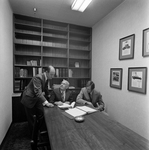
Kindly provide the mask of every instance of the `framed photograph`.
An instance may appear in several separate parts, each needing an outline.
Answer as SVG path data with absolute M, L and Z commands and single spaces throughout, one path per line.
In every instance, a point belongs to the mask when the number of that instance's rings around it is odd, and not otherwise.
M 110 87 L 117 88 L 118 89 L 122 89 L 122 75 L 123 69 L 121 68 L 110 68 Z
M 135 38 L 135 34 L 131 34 L 133 35 L 130 35 L 126 37 L 120 39 L 119 42 L 119 60 L 132 59 L 134 58 L 134 46 Z
M 146 94 L 146 90 L 147 76 L 147 67 L 135 67 L 133 68 L 128 68 L 128 90 L 131 91 L 139 93 Z
M 142 47 L 143 45 L 142 50 L 142 56 L 145 57 L 149 56 L 149 28 L 148 28 L 144 30 L 143 31 L 143 42 Z

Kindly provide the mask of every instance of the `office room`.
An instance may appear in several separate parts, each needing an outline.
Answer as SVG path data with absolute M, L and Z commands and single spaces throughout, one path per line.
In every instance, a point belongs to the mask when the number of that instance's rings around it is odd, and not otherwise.
M 149 0 L 92 0 L 90 4 L 83 13 L 75 10 L 71 10 L 71 6 L 74 0 L 22 0 L 0 0 L 0 77 L 1 75 L 0 84 L 0 119 L 0 149 L 6 146 L 6 142 L 10 146 L 8 139 L 10 135 L 12 126 L 26 123 L 26 118 L 23 105 L 20 102 L 20 93 L 34 74 L 29 72 L 32 71 L 32 66 L 23 63 L 31 63 L 30 60 L 37 60 L 33 66 L 33 68 L 40 68 L 44 69 L 47 65 L 53 65 L 59 72 L 52 80 L 54 84 L 59 84 L 63 78 L 67 79 L 72 87 L 78 92 L 83 87 L 88 80 L 92 80 L 95 84 L 95 89 L 101 93 L 103 101 L 105 104 L 105 114 L 98 112 L 84 116 L 85 120 L 81 123 L 73 122 L 65 116 L 62 116 L 68 125 L 77 127 L 69 132 L 70 127 L 66 127 L 68 130 L 68 136 L 63 135 L 65 143 L 69 137 L 70 142 L 58 149 L 59 141 L 57 145 L 55 140 L 63 136 L 54 136 L 52 129 L 48 129 L 48 133 L 49 137 L 52 150 L 66 150 L 70 148 L 83 150 L 98 150 L 100 149 L 109 150 L 110 145 L 112 150 L 130 149 L 131 150 L 149 150 L 149 72 L 148 74 L 149 64 Z M 95 133 L 95 129 L 99 129 L 98 122 L 95 122 L 97 113 L 99 113 L 99 117 L 112 125 L 109 125 L 99 132 Z M 29 75 L 22 78 L 15 73 L 17 67 L 23 69 L 26 67 Z M 22 26 L 32 21 L 35 23 L 26 28 L 26 33 L 23 33 Z M 82 135 L 92 137 L 93 143 L 87 141 Z M 88 118 L 95 125 L 94 129 L 89 127 Z M 20 34 L 32 34 L 27 40 Z M 20 22 L 22 14 L 27 21 Z M 20 86 L 23 81 L 23 88 L 14 86 L 18 84 L 18 80 Z M 12 146 L 17 140 L 12 139 L 11 148 L 16 149 Z M 47 8 L 50 3 L 52 6 L 51 11 Z M 99 126 L 104 125 L 99 118 Z M 61 42 L 54 40 L 61 37 Z M 25 49 L 30 54 L 23 54 Z M 28 146 L 30 150 L 30 140 L 28 139 Z M 83 125 L 86 129 L 79 130 Z M 44 111 L 52 110 L 54 108 L 49 108 Z M 29 9 L 23 9 L 28 5 Z M 104 135 L 104 129 L 108 129 Z M 55 50 L 55 54 L 49 54 L 51 53 Z M 66 10 L 62 13 L 60 13 L 61 10 Z M 103 138 L 100 139 L 100 132 Z M 71 134 L 76 135 L 71 138 Z M 52 50 L 48 47 L 54 47 Z M 18 62 L 24 62 L 20 65 Z M 118 134 L 121 131 L 123 135 Z M 112 145 L 113 141 L 117 142 Z M 52 26 L 60 26 L 55 28 Z M 60 75 L 60 71 L 64 72 Z M 58 30 L 57 32 L 51 30 Z M 29 42 L 33 39 L 32 43 Z M 96 11 L 93 11 L 95 7 Z M 52 28 L 49 30 L 46 28 Z M 74 142 L 70 141 L 74 139 Z

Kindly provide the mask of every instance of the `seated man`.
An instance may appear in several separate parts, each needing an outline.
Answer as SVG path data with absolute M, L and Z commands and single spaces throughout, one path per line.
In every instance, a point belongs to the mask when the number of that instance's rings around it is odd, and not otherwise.
M 52 103 L 58 105 L 62 105 L 64 103 L 70 104 L 74 101 L 72 95 L 71 91 L 67 88 L 69 88 L 69 82 L 67 80 L 63 80 L 61 83 L 60 87 L 58 88 L 53 89 L 53 92 L 51 94 L 50 101 L 49 99 L 50 103 Z
M 90 105 L 101 111 L 105 110 L 104 109 L 104 103 L 102 99 L 102 96 L 99 91 L 98 93 L 95 89 L 95 85 L 92 81 L 88 81 L 86 85 L 86 87 L 82 88 L 76 99 L 77 104 L 78 103 Z

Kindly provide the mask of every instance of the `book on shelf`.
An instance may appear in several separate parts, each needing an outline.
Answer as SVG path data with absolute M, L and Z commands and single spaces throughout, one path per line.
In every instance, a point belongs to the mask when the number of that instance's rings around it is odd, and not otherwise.
M 60 69 L 56 68 L 56 77 L 59 77 L 59 70 Z
M 39 74 L 42 73 L 42 68 L 38 68 L 38 72 Z
M 73 117 L 75 118 L 76 117 L 82 116 L 88 114 L 98 111 L 95 109 L 91 108 L 87 106 L 76 106 L 75 108 L 69 109 L 65 111 L 67 113 Z
M 37 73 L 38 75 L 38 69 L 37 71 L 38 68 L 33 67 L 33 75 L 34 77 Z
M 59 77 L 62 77 L 62 68 L 59 68 Z
M 64 68 L 62 68 L 62 77 L 66 77 L 66 69 Z
M 79 62 L 75 62 L 75 67 L 78 68 L 80 67 Z
M 55 73 L 56 77 L 67 77 L 68 76 L 68 72 L 67 68 L 56 68 L 56 75 Z
M 28 77 L 28 70 L 27 69 L 23 69 L 24 71 L 24 77 Z
M 86 79 L 79 79 L 78 82 L 78 86 L 81 87 L 85 87 L 88 80 Z
M 68 77 L 68 69 L 66 67 L 65 72 L 65 77 Z
M 27 66 L 31 66 L 31 64 L 32 66 L 31 61 L 27 61 Z
M 73 76 L 73 72 L 72 69 L 69 69 L 68 75 L 69 74 L 68 76 L 71 77 Z
M 31 61 L 27 61 L 27 66 L 37 66 L 37 60 L 29 60 Z M 40 62 L 39 61 L 39 63 L 40 63 Z
M 27 85 L 27 81 L 25 80 L 15 80 L 14 83 L 14 90 L 16 91 L 20 91 L 24 90 L 25 86 Z
M 35 60 L 31 60 L 31 65 L 33 66 L 37 66 L 37 61 Z
M 20 77 L 20 67 L 15 67 L 15 77 Z
M 20 80 L 15 80 L 14 83 L 14 87 L 15 91 L 19 91 L 20 89 Z
M 26 69 L 20 69 L 19 72 L 19 77 L 28 77 L 28 70 Z
M 33 67 L 33 76 L 37 75 L 38 74 L 42 73 L 42 68 L 39 68 Z

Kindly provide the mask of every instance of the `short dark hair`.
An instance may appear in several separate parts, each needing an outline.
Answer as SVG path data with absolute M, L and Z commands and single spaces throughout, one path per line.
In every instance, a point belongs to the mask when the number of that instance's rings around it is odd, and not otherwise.
M 91 86 L 91 90 L 95 89 L 95 85 L 93 81 L 88 81 L 86 85 L 86 87 L 87 87 Z

